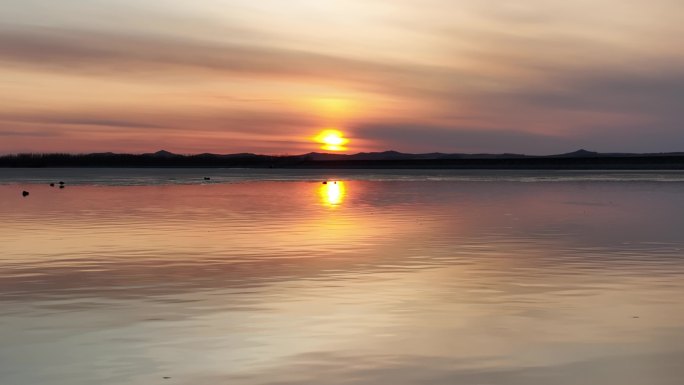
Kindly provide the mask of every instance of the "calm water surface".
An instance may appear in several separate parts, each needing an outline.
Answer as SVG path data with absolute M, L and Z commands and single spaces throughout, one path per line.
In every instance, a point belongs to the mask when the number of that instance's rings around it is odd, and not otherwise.
M 684 177 L 681 173 L 383 172 L 317 172 L 196 170 L 0 170 L 0 384 L 30 384 L 503 384 L 682 385 L 684 370 Z M 50 188 L 47 181 L 66 180 L 65 189 Z M 328 177 L 340 181 L 323 185 L 319 181 Z

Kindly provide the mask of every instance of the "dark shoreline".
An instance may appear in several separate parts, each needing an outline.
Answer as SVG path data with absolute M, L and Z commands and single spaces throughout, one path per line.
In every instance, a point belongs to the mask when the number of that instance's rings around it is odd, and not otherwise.
M 684 170 L 684 155 L 649 155 L 565 157 L 561 156 L 541 157 L 455 158 L 439 159 L 324 159 L 313 159 L 307 155 L 297 156 L 279 156 L 250 155 L 240 156 L 202 155 L 160 157 L 153 154 L 134 155 L 118 154 L 96 154 L 80 155 L 54 154 L 36 155 L 28 155 L 0 156 L 0 168 L 55 168 L 59 167 L 80 168 L 240 168 L 323 169 L 455 169 L 542 170 Z
M 312 169 L 330 168 L 335 169 L 451 169 L 474 170 L 684 170 L 684 157 L 651 157 L 637 158 L 631 157 L 629 158 L 528 158 L 506 159 L 455 159 L 433 160 L 388 160 L 366 161 L 360 160 L 322 161 L 312 161 L 304 162 L 293 168 Z

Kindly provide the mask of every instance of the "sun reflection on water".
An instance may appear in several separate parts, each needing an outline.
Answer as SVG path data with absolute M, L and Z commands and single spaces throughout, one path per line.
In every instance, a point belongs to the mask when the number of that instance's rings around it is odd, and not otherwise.
M 319 195 L 322 203 L 327 206 L 332 207 L 336 207 L 342 204 L 344 200 L 346 193 L 346 187 L 345 182 L 339 181 L 327 181 L 322 184 L 319 189 Z

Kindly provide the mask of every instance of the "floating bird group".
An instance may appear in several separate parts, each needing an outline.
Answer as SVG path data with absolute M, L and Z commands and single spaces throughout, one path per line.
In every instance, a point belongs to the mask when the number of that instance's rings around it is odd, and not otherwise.
M 48 184 L 51 187 L 56 187 L 57 184 L 60 189 L 66 188 L 65 187 L 65 183 L 64 181 L 60 181 L 56 183 L 53 182 Z M 22 190 L 22 196 L 25 197 L 29 196 L 29 192 L 24 190 L 23 192 Z M 204 177 L 203 179 L 206 181 L 210 181 L 212 179 L 209 177 Z M 324 184 L 328 182 L 323 182 Z
M 58 184 L 60 189 L 66 188 L 65 187 L 65 182 L 63 181 L 59 181 L 57 184 Z M 22 192 L 22 196 L 25 197 L 29 196 L 30 194 L 28 191 L 24 190 Z M 53 183 L 49 183 L 50 188 L 51 187 L 55 187 L 56 185 L 56 183 L 52 182 Z

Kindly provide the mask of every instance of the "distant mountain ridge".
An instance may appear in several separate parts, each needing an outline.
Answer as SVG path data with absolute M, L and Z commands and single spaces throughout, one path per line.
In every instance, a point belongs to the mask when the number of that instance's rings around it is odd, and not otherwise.
M 638 154 L 634 153 L 602 153 L 581 149 L 573 152 L 551 155 L 529 155 L 509 153 L 493 154 L 441 153 L 437 152 L 412 154 L 390 150 L 381 152 L 362 152 L 354 154 L 347 154 L 312 152 L 304 154 L 275 156 L 250 153 L 222 154 L 205 153 L 189 155 L 176 154 L 166 150 L 141 154 L 119 154 L 110 152 L 85 154 L 17 154 L 0 156 L 0 167 L 163 167 L 213 167 L 236 168 L 322 168 L 361 169 L 365 168 L 448 169 L 575 169 L 580 170 L 597 169 L 650 169 L 654 170 L 661 169 L 684 170 L 684 152 Z
M 488 153 L 443 153 L 438 152 L 428 153 L 404 153 L 393 150 L 378 152 L 361 152 L 353 154 L 328 153 L 314 152 L 298 155 L 286 155 L 282 156 L 260 155 L 252 153 L 219 154 L 207 153 L 188 155 L 177 154 L 164 150 L 160 150 L 154 153 L 146 153 L 141 155 L 162 158 L 187 157 L 245 158 L 256 158 L 260 157 L 277 158 L 293 157 L 298 158 L 304 158 L 317 161 L 340 160 L 361 160 L 365 161 L 380 160 L 430 160 L 453 159 L 509 159 L 532 158 L 590 158 L 613 157 L 641 157 L 664 156 L 684 156 L 684 152 L 652 153 L 603 153 L 580 149 L 579 150 L 567 153 L 547 155 L 530 155 L 511 153 L 492 154 Z M 113 153 L 105 153 L 113 155 Z

